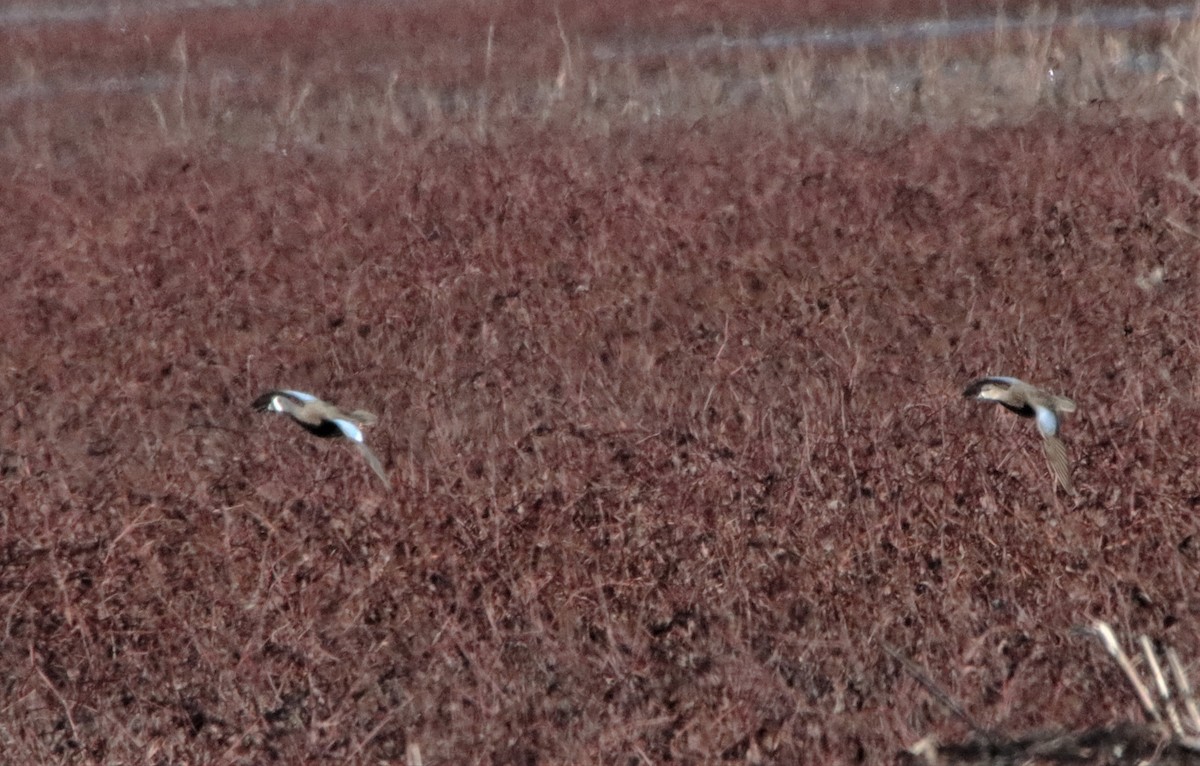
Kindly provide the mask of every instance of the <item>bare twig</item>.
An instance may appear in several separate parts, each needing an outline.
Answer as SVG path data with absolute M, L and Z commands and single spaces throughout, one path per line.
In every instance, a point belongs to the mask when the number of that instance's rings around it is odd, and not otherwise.
M 1200 196 L 1200 189 L 1194 181 L 1182 173 L 1168 173 L 1167 178 L 1179 184 L 1196 196 Z
M 946 692 L 934 682 L 926 672 L 914 662 L 904 655 L 895 647 L 886 642 L 881 642 L 882 647 L 886 653 L 894 659 L 942 705 L 962 721 L 977 735 L 989 741 L 993 739 L 991 733 L 986 729 Z
M 70 728 L 72 739 L 76 742 L 80 741 L 79 732 L 72 711 L 72 706 L 66 699 L 62 693 L 45 672 L 42 666 L 44 658 L 40 656 L 31 643 L 29 650 L 30 662 L 38 677 L 57 700 L 63 709 L 65 717 Z
M 1186 736 L 1179 717 L 1172 700 L 1171 693 L 1150 639 L 1144 633 L 1139 639 L 1139 644 L 1150 668 L 1155 687 L 1158 692 L 1162 711 L 1175 735 L 1179 737 Z
M 1178 656 L 1173 648 L 1166 648 L 1166 654 L 1176 686 L 1183 698 L 1183 702 L 1193 731 L 1200 732 L 1200 709 L 1197 705 L 1193 688 Z
M 1162 718 L 1149 693 L 1134 669 L 1131 662 L 1120 646 L 1110 626 L 1102 621 L 1096 621 L 1091 627 L 1091 631 L 1100 639 L 1106 650 L 1114 659 L 1133 687 L 1136 694 L 1146 716 L 1155 722 L 1161 722 Z
M 1191 227 L 1169 216 L 1164 219 L 1167 224 L 1176 229 L 1196 239 L 1200 239 L 1200 233 Z

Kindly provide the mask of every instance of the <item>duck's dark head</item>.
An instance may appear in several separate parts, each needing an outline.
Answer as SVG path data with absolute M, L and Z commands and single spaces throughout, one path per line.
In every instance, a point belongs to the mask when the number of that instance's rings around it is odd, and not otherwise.
M 275 404 L 275 400 L 278 395 L 276 392 L 268 392 L 259 396 L 253 401 L 251 405 L 253 409 L 260 412 L 279 411 L 279 407 Z
M 994 398 L 988 396 L 985 392 L 995 387 L 995 382 L 987 378 L 981 378 L 973 381 L 963 390 L 963 398 Z

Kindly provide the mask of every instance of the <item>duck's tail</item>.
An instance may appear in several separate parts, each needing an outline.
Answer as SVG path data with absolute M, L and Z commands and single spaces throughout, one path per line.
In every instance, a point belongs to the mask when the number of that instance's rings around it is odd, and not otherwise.
M 1058 411 L 1064 413 L 1072 413 L 1076 411 L 1076 405 L 1074 401 L 1066 397 L 1060 396 L 1053 396 L 1054 408 Z
M 378 420 L 377 416 L 370 412 L 363 410 L 355 410 L 347 414 L 348 416 L 359 424 L 365 426 L 370 426 L 375 424 Z

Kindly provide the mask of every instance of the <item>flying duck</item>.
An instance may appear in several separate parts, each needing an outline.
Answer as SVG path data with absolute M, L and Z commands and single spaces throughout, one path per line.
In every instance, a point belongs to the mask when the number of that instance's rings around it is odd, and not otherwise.
M 1044 448 L 1051 468 L 1058 481 L 1069 494 L 1074 494 L 1070 473 L 1070 467 L 1065 447 L 1058 435 L 1061 415 L 1074 412 L 1077 406 L 1071 399 L 1055 395 L 1012 377 L 997 376 L 981 378 L 971 382 L 964 391 L 964 397 L 996 402 L 1023 418 L 1035 418 L 1037 427 L 1044 440 Z
M 364 457 L 372 469 L 386 484 L 390 484 L 380 460 L 365 444 L 361 427 L 374 424 L 377 419 L 373 414 L 360 410 L 347 412 L 309 393 L 293 390 L 272 390 L 259 395 L 252 404 L 254 409 L 261 412 L 274 412 L 286 414 L 313 435 L 323 438 L 340 437 L 350 440 Z

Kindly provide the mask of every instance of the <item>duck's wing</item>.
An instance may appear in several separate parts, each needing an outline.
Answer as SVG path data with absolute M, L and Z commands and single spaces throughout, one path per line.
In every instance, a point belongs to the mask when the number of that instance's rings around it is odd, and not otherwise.
M 1054 475 L 1065 491 L 1069 494 L 1075 493 L 1071 477 L 1070 465 L 1064 443 L 1056 436 L 1045 436 L 1044 447 L 1049 464 Z
M 378 457 L 362 442 L 355 442 L 357 448 L 366 460 L 371 468 L 388 487 L 390 487 L 390 482 L 382 464 Z
M 380 460 L 365 443 L 361 429 L 353 422 L 345 418 L 335 418 L 328 421 L 335 424 L 346 438 L 352 441 L 374 472 L 390 487 L 390 483 Z
M 1070 494 L 1074 493 L 1069 462 L 1065 446 L 1058 437 L 1059 419 L 1054 409 L 1040 405 L 1034 405 L 1035 416 L 1038 429 L 1044 440 L 1044 449 L 1052 471 L 1063 488 Z

